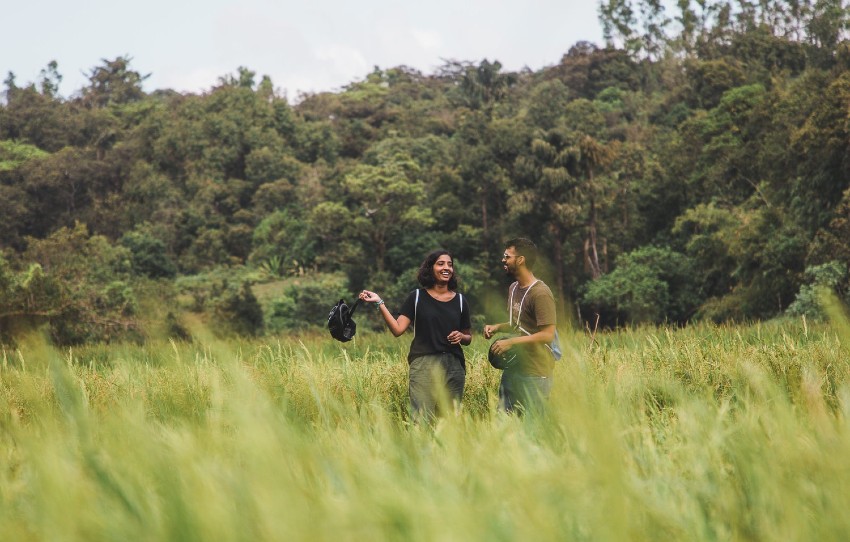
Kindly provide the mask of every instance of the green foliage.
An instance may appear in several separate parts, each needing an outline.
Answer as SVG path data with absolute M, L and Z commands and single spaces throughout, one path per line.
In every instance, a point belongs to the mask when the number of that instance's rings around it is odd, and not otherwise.
M 6 102 L 0 109 L 0 140 L 12 140 L 22 144 L 33 145 L 47 152 L 54 152 L 72 144 L 79 144 L 82 130 L 81 114 L 58 101 L 56 97 L 38 92 L 33 84 L 25 88 L 13 87 L 6 92 Z
M 339 152 L 340 143 L 337 135 L 328 122 L 310 122 L 302 125 L 296 134 L 297 150 L 296 156 L 301 162 L 312 163 L 322 160 L 330 164 L 335 163 Z
M 814 264 L 821 264 L 836 260 L 842 263 L 846 266 L 850 266 L 850 245 L 847 241 L 850 237 L 850 188 L 844 192 L 842 199 L 834 209 L 832 216 L 828 225 L 818 230 L 810 245 L 807 260 Z
M 725 92 L 742 85 L 745 81 L 745 77 L 739 63 L 734 59 L 727 59 L 723 58 L 690 63 L 687 67 L 690 72 L 693 83 L 693 101 L 692 106 L 708 110 L 718 106 Z
M 535 86 L 529 97 L 528 112 L 528 118 L 532 125 L 544 129 L 550 129 L 556 126 L 570 100 L 570 90 L 559 80 L 555 79 Z
M 700 316 L 714 320 L 760 318 L 783 311 L 793 299 L 803 267 L 805 244 L 803 233 L 792 224 L 788 224 L 771 208 L 747 211 L 741 209 L 729 210 L 710 205 L 696 207 L 682 215 L 674 227 L 674 232 L 686 236 L 685 251 L 695 262 L 695 279 L 700 288 L 700 299 L 707 301 L 698 312 Z
M 137 71 L 129 69 L 131 57 L 118 57 L 111 61 L 104 59 L 103 65 L 93 69 L 89 75 L 90 86 L 84 89 L 82 100 L 88 107 L 104 107 L 110 105 L 121 105 L 142 99 L 145 95 L 140 85 L 149 75 L 142 75 Z
M 313 267 L 315 260 L 315 240 L 311 235 L 309 224 L 294 210 L 280 210 L 266 216 L 254 230 L 252 244 L 253 248 L 250 257 L 250 261 L 259 265 L 274 261 L 277 263 L 268 269 L 274 274 L 280 276 L 296 274 L 301 274 L 307 269 Z
M 21 164 L 27 161 L 41 158 L 47 156 L 48 153 L 32 145 L 25 144 L 10 140 L 0 141 L 0 171 L 9 171 L 15 169 Z
M 148 232 L 136 230 L 123 235 L 119 243 L 130 251 L 132 268 L 134 273 L 154 278 L 175 276 L 177 270 L 175 265 L 168 256 L 165 243 Z
M 105 238 L 98 236 L 89 237 L 86 227 L 78 224 L 74 229 L 61 229 L 43 241 L 31 239 L 22 260 L 32 262 L 25 270 L 16 271 L 4 260 L 0 268 L 0 327 L 4 328 L 5 341 L 35 328 L 44 327 L 57 345 L 68 345 L 94 341 L 105 341 L 133 337 L 138 330 L 135 314 L 137 302 L 129 280 L 129 253 L 124 249 L 111 246 Z
M 611 271 L 610 262 L 648 246 L 668 246 L 693 262 L 693 296 L 674 301 L 665 278 L 635 277 L 634 318 L 609 305 L 612 320 L 767 319 L 784 313 L 806 280 L 803 269 L 834 261 L 849 265 L 847 108 L 850 92 L 848 45 L 840 40 L 849 12 L 837 2 L 677 2 L 611 0 L 599 4 L 607 45 L 576 42 L 555 66 L 509 73 L 497 60 L 449 60 L 432 75 L 405 67 L 379 68 L 338 91 L 302 95 L 292 104 L 277 92 L 271 79 L 243 66 L 200 94 L 141 89 L 146 76 L 133 69 L 129 56 L 104 60 L 90 71 L 88 85 L 66 100 L 56 94 L 61 76 L 57 62 L 50 62 L 34 83 L 22 84 L 9 73 L 0 112 L 0 240 L 14 277 L 38 264 L 59 300 L 65 278 L 53 284 L 55 267 L 43 266 L 27 248 L 79 223 L 85 223 L 99 251 L 123 253 L 124 275 L 98 278 L 105 305 L 135 308 L 118 283 L 161 277 L 167 284 L 218 277 L 216 296 L 207 288 L 194 308 L 212 319 L 214 297 L 227 312 L 252 303 L 237 285 L 308 276 L 312 273 L 342 273 L 352 288 L 368 285 L 402 298 L 411 287 L 409 275 L 426 251 L 445 246 L 465 264 L 471 294 L 490 301 L 502 240 L 517 235 L 531 236 L 544 251 L 547 279 L 563 302 Z M 649 309 L 646 300 L 655 295 L 669 313 Z M 115 333 L 68 332 L 76 337 L 119 336 Z M 613 289 L 601 296 L 608 302 L 616 297 Z M 176 330 L 184 315 L 174 313 Z
M 765 318 L 769 315 L 781 313 L 793 300 L 804 266 L 806 241 L 804 233 L 793 224 L 783 221 L 783 217 L 777 215 L 775 210 L 763 209 L 748 216 L 732 246 L 732 254 L 738 264 L 733 276 L 740 286 L 736 289 L 742 296 L 741 311 L 750 318 Z
M 248 281 L 242 282 L 240 287 L 230 282 L 224 281 L 221 283 L 212 285 L 207 308 L 212 313 L 212 327 L 220 334 L 226 336 L 233 334 L 237 335 L 252 336 L 263 334 L 264 318 L 263 310 L 258 300 L 254 294 Z
M 262 335 L 264 331 L 264 312 L 261 300 L 254 291 L 256 285 L 268 279 L 268 275 L 260 270 L 239 266 L 240 267 L 223 268 L 190 276 L 181 276 L 175 281 L 174 318 L 178 324 L 188 317 L 187 321 L 207 325 L 217 336 L 251 336 Z
M 276 151 L 268 147 L 261 147 L 250 152 L 245 158 L 245 176 L 248 181 L 258 186 L 283 179 L 288 180 L 296 178 L 299 174 L 300 164 L 288 155 L 280 151 Z
M 323 270 L 329 270 L 354 266 L 363 261 L 364 255 L 358 240 L 360 233 L 354 226 L 354 214 L 340 202 L 322 202 L 312 209 L 308 217 L 309 233 L 311 237 L 316 240 L 316 264 Z
M 636 324 L 640 323 L 685 322 L 690 318 L 692 309 L 698 301 L 694 289 L 694 262 L 684 255 L 665 247 L 645 246 L 618 257 L 614 271 L 586 285 L 582 298 L 584 302 L 602 313 L 603 322 L 621 321 Z
M 498 60 L 491 62 L 485 59 L 476 66 L 472 63 L 454 62 L 449 62 L 445 69 L 451 72 L 458 79 L 457 98 L 460 104 L 473 110 L 482 109 L 490 114 L 494 105 L 501 99 L 516 80 L 515 75 L 501 73 L 502 64 Z
M 357 296 L 349 290 L 347 278 L 343 275 L 318 273 L 289 279 L 276 288 L 277 292 L 266 293 L 263 301 L 266 327 L 272 334 L 290 330 L 300 330 L 325 326 L 330 309 L 341 298 L 345 298 L 347 302 L 353 303 Z
M 425 206 L 425 184 L 418 176 L 420 168 L 408 155 L 399 154 L 391 157 L 378 166 L 360 165 L 345 178 L 344 185 L 352 201 L 352 209 L 347 219 L 351 221 L 351 235 L 367 240 L 363 253 L 372 250 L 378 271 L 385 271 L 387 253 L 394 239 L 406 230 L 422 230 L 434 223 L 434 219 Z M 333 220 L 346 220 L 340 208 L 329 217 Z
M 646 76 L 645 69 L 629 55 L 627 51 L 610 47 L 600 48 L 593 44 L 585 41 L 580 41 L 573 45 L 561 59 L 560 65 L 551 70 L 564 82 L 567 87 L 574 90 L 577 96 L 592 100 L 605 89 L 610 88 L 633 91 L 643 88 L 646 84 Z
M 824 87 L 817 90 L 817 99 L 811 100 L 811 110 L 803 125 L 796 128 L 791 135 L 791 150 L 795 155 L 794 168 L 797 177 L 791 186 L 792 193 L 790 197 L 789 207 L 799 218 L 799 223 L 811 231 L 824 226 L 830 219 L 831 210 L 850 186 L 850 180 L 845 172 L 848 156 L 848 148 L 841 142 L 849 137 L 845 108 L 850 96 L 850 74 L 844 72 Z
M 370 146 L 363 156 L 363 161 L 372 165 L 378 165 L 386 161 L 392 160 L 396 155 L 408 156 L 416 163 L 421 170 L 426 171 L 444 166 L 451 158 L 449 141 L 445 138 L 431 135 L 418 138 L 387 137 Z
M 717 106 L 705 114 L 697 115 L 687 121 L 682 128 L 686 141 L 696 143 L 694 147 L 678 158 L 697 162 L 688 184 L 704 201 L 717 200 L 739 205 L 753 194 L 757 177 L 754 167 L 757 163 L 752 158 L 757 152 L 757 146 L 767 112 L 765 105 L 767 98 L 764 86 L 757 84 L 734 88 L 725 92 Z
M 835 260 L 827 263 L 806 268 L 805 273 L 806 281 L 800 288 L 793 303 L 788 308 L 786 313 L 792 316 L 799 316 L 804 315 L 810 318 L 824 318 L 825 314 L 822 308 L 822 302 L 826 292 L 830 292 L 847 301 L 847 294 L 850 290 L 850 285 L 848 281 L 850 274 L 846 265 Z
M 734 283 L 732 277 L 736 263 L 731 253 L 730 244 L 737 234 L 737 230 L 744 219 L 734 212 L 711 204 L 690 208 L 677 219 L 673 229 L 673 233 L 684 237 L 684 251 L 694 263 L 695 282 L 703 298 L 721 296 L 728 292 Z

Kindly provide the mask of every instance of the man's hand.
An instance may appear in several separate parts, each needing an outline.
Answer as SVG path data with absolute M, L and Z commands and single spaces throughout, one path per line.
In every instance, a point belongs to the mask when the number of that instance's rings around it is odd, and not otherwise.
M 501 324 L 496 324 L 494 325 L 485 325 L 484 330 L 484 338 L 489 339 L 496 333 L 501 329 Z
M 511 348 L 512 344 L 510 339 L 503 339 L 495 341 L 491 347 L 491 350 L 494 354 L 499 355 L 506 353 Z

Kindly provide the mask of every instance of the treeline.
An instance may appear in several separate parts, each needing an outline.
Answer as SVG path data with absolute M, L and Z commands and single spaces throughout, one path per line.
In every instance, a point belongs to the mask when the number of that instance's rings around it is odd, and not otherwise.
M 398 300 L 413 286 L 413 271 L 427 251 L 443 246 L 455 253 L 465 289 L 486 313 L 501 309 L 499 263 L 503 239 L 521 234 L 537 240 L 548 260 L 543 273 L 573 321 L 609 324 L 767 319 L 788 313 L 817 315 L 817 288 L 828 287 L 847 296 L 850 243 L 850 42 L 846 41 L 850 11 L 842 1 L 681 1 L 671 14 L 656 0 L 605 0 L 599 5 L 606 46 L 577 42 L 555 65 L 536 71 L 505 72 L 498 61 L 451 61 L 431 75 L 401 66 L 376 70 L 340 91 L 300 96 L 294 105 L 276 91 L 271 80 L 243 67 L 203 94 L 142 90 L 145 76 L 132 68 L 129 56 L 104 61 L 89 73 L 89 84 L 67 99 L 58 95 L 59 67 L 51 62 L 33 83 L 21 84 L 8 73 L 0 117 L 0 336 L 10 342 L 18 331 L 44 325 L 58 344 L 166 334 L 182 336 L 192 320 L 206 321 L 221 332 L 254 334 L 321 324 L 332 302 L 367 286 Z

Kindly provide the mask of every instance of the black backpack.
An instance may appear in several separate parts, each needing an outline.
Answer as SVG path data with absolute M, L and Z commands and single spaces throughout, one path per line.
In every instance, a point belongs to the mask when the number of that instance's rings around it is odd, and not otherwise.
M 350 308 L 342 298 L 331 310 L 328 317 L 328 328 L 332 337 L 341 342 L 347 342 L 351 340 L 356 332 L 356 325 L 352 318 L 355 311 L 361 300 L 358 298 Z

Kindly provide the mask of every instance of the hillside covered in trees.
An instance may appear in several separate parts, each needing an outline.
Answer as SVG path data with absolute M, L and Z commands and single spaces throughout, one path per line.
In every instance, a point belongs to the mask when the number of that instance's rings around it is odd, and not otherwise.
M 268 78 L 242 67 L 202 95 L 143 89 L 144 75 L 134 70 L 130 56 L 106 60 L 89 72 L 89 85 L 65 99 L 58 95 L 59 66 L 51 62 L 35 82 L 22 83 L 8 73 L 0 115 L 0 341 L 13 341 L 18 331 L 44 325 L 57 344 L 140 338 L 153 334 L 184 335 L 189 316 L 207 322 L 221 333 L 256 334 L 321 325 L 332 302 L 368 286 L 398 301 L 413 285 L 413 271 L 427 251 L 442 246 L 456 254 L 463 287 L 482 312 L 497 312 L 504 301 L 499 263 L 504 239 L 522 234 L 536 240 L 549 260 L 543 274 L 560 300 L 562 311 L 580 325 L 599 316 L 601 325 L 766 319 L 785 314 L 816 314 L 815 288 L 826 285 L 847 296 L 850 241 L 850 9 L 837 0 L 680 0 L 670 12 L 657 0 L 605 0 L 599 7 L 607 44 L 575 43 L 556 64 L 537 71 L 505 72 L 497 60 L 449 61 L 432 75 L 401 66 L 374 71 L 340 91 L 306 95 L 291 104 Z

